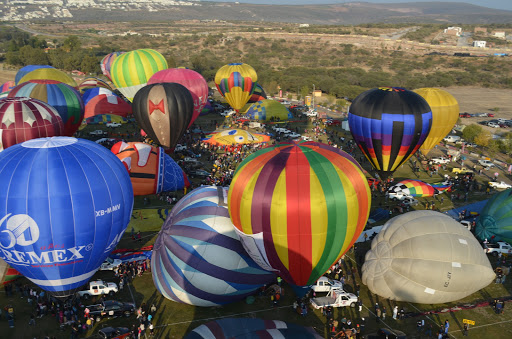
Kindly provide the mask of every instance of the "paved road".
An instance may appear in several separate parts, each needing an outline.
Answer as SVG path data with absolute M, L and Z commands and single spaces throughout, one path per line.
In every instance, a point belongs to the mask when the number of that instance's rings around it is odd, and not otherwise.
M 54 35 L 46 33 L 36 31 L 29 28 L 24 25 L 20 24 L 15 24 L 14 27 L 23 31 L 36 35 L 43 35 L 49 37 L 53 37 L 58 38 L 63 36 L 58 35 Z

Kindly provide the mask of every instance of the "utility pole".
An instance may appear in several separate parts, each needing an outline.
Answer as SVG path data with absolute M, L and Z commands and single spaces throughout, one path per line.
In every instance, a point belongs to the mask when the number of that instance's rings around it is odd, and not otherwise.
M 312 110 L 316 109 L 315 108 L 315 84 L 313 84 L 312 102 Z

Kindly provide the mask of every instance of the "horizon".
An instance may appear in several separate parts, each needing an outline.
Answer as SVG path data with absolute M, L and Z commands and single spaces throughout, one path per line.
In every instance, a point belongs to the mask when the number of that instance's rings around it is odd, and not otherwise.
M 227 2 L 234 3 L 236 2 L 254 4 L 279 5 L 297 5 L 342 4 L 362 2 L 371 3 L 379 3 L 383 4 L 388 3 L 407 3 L 422 2 L 433 3 L 437 2 L 442 3 L 452 3 L 457 2 L 470 4 L 488 8 L 512 11 L 512 1 L 508 0 L 448 0 L 444 1 L 412 0 L 363 0 L 359 1 L 345 0 L 271 0 L 200 0 L 198 1 L 219 2 Z

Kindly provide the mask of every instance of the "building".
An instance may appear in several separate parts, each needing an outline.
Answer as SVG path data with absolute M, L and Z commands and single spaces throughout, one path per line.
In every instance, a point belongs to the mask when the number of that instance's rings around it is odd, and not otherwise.
M 506 35 L 507 34 L 503 31 L 495 31 L 491 34 L 495 37 L 498 38 L 505 39 Z
M 486 41 L 473 41 L 473 47 L 485 48 L 486 46 Z
M 310 25 L 306 23 L 305 24 L 301 24 L 300 23 L 299 28 L 306 28 L 310 26 Z
M 444 34 L 456 36 L 460 36 L 462 32 L 462 28 L 460 27 L 449 27 L 446 29 L 444 29 Z

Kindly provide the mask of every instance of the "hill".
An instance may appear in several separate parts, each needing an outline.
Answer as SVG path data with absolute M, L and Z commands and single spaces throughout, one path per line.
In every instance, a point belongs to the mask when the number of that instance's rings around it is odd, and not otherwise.
M 499 10 L 463 3 L 442 3 L 436 2 L 377 4 L 363 2 L 331 5 L 267 5 L 201 2 L 199 6 L 167 6 L 161 7 L 156 11 L 149 11 L 143 8 L 138 9 L 105 11 L 99 8 L 76 9 L 70 8 L 74 20 L 139 21 L 142 15 L 145 21 L 196 20 L 256 21 L 261 22 L 278 22 L 343 25 L 353 25 L 378 22 L 391 23 L 416 22 L 421 23 L 470 23 L 474 24 L 507 23 L 512 22 L 512 11 Z

